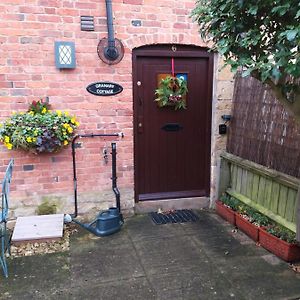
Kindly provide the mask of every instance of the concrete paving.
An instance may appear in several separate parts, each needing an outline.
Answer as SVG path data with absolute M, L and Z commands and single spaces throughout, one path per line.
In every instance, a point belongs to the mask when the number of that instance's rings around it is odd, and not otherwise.
M 109 237 L 98 238 L 83 230 L 71 236 L 71 248 L 69 252 L 18 258 L 9 261 L 9 279 L 0 278 L 0 299 L 102 299 L 141 299 L 145 300 L 156 299 L 172 300 L 181 299 L 241 299 L 269 300 L 284 299 L 300 299 L 300 274 L 295 273 L 288 265 L 257 245 L 240 232 L 235 232 L 232 227 L 212 212 L 203 211 L 199 213 L 199 221 L 195 223 L 154 225 L 148 215 L 140 215 L 127 219 L 122 231 Z

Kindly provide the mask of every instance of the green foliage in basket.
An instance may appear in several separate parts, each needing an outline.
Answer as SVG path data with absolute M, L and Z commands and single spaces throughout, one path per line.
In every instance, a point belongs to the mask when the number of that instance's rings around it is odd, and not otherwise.
M 37 101 L 33 101 L 27 112 L 14 113 L 11 117 L 5 120 L 0 126 L 0 140 L 9 150 L 14 149 L 22 149 L 33 153 L 54 152 L 69 144 L 73 137 L 75 131 L 79 125 L 75 117 L 68 114 L 68 112 L 63 112 L 58 110 L 54 111 L 49 110 L 49 102 Z

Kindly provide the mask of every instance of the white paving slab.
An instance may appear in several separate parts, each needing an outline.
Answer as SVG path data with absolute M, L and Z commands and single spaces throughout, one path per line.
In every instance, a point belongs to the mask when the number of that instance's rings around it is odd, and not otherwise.
M 13 233 L 12 238 L 12 242 L 48 239 L 60 238 L 63 236 L 63 232 L 64 214 L 54 214 L 52 215 L 29 216 L 27 217 L 18 217 L 16 223 Z

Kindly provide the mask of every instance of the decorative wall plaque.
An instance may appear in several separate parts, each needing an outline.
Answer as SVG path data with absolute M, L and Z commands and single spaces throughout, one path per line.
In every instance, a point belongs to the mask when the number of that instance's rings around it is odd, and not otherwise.
M 123 91 L 123 87 L 120 85 L 116 83 L 110 82 L 96 82 L 87 86 L 87 88 L 86 88 L 88 92 L 97 96 L 112 96 L 120 93 Z

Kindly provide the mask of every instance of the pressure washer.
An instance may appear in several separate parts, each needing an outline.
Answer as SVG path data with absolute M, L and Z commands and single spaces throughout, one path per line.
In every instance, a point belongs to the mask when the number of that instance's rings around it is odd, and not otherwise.
M 67 223 L 73 222 L 79 225 L 99 237 L 110 235 L 119 231 L 123 225 L 124 221 L 121 211 L 120 200 L 120 192 L 117 186 L 116 159 L 117 154 L 116 143 L 114 142 L 111 143 L 112 171 L 112 190 L 115 196 L 115 207 L 111 207 L 107 210 L 101 211 L 92 222 L 88 223 L 82 223 L 76 219 L 78 215 L 78 202 L 77 183 L 76 160 L 76 149 L 78 146 L 77 139 L 82 138 L 109 137 L 124 137 L 123 133 L 115 133 L 113 134 L 87 134 L 77 135 L 73 138 L 72 143 L 72 150 L 73 172 L 74 194 L 74 205 L 75 209 L 73 214 L 66 214 L 64 217 L 64 221 Z

